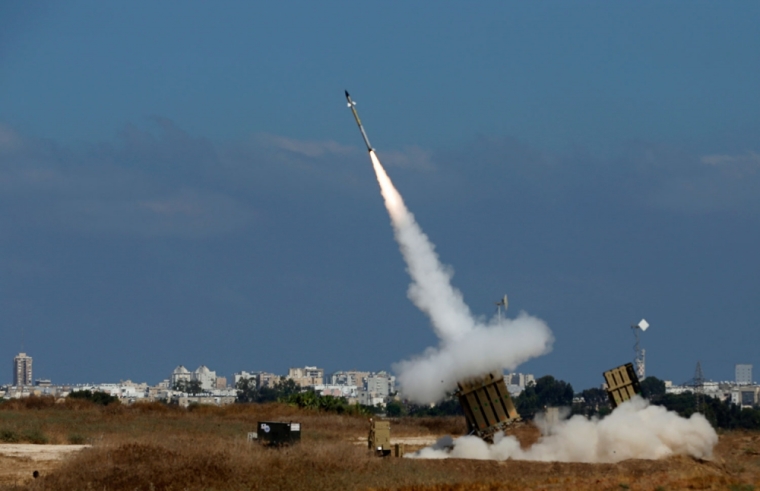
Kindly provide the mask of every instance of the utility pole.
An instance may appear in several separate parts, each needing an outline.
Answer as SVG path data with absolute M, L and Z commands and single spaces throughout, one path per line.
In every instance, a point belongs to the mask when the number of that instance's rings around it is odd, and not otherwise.
M 701 362 L 699 360 L 697 363 L 693 380 L 694 395 L 695 399 L 696 412 L 703 413 L 704 409 L 704 383 L 705 381 L 701 366 Z

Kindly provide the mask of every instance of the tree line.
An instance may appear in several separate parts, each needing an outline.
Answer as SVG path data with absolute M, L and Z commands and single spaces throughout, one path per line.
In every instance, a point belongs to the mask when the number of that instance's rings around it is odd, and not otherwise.
M 698 409 L 694 393 L 689 391 L 681 394 L 667 394 L 663 380 L 650 376 L 641 381 L 642 396 L 652 404 L 662 406 L 687 418 L 699 411 L 715 428 L 726 429 L 760 429 L 760 410 L 757 406 L 752 408 L 742 408 L 729 400 L 725 401 L 706 395 Z M 546 375 L 529 386 L 514 400 L 518 412 L 525 418 L 531 418 L 545 406 L 567 406 L 572 408 L 572 414 L 580 414 L 590 417 L 604 417 L 612 411 L 607 392 L 600 388 L 586 389 L 574 395 L 570 384 Z
M 256 403 L 281 402 L 308 409 L 346 414 L 369 415 L 383 412 L 390 417 L 410 416 L 415 417 L 455 416 L 463 414 L 461 406 L 454 394 L 433 405 L 418 405 L 396 399 L 386 403 L 386 408 L 349 404 L 346 398 L 317 394 L 313 389 L 304 391 L 294 380 L 283 378 L 271 387 L 257 387 L 253 379 L 241 379 L 236 386 L 238 403 Z M 651 376 L 641 381 L 642 396 L 653 404 L 662 406 L 687 418 L 699 411 L 714 427 L 724 429 L 760 429 L 760 411 L 758 407 L 742 408 L 729 400 L 724 401 L 706 395 L 698 409 L 694 393 L 666 394 L 664 381 Z M 570 407 L 572 414 L 603 418 L 612 411 L 607 392 L 600 388 L 591 388 L 575 393 L 571 384 L 548 375 L 529 384 L 513 401 L 518 412 L 524 419 L 529 420 L 548 407 Z M 118 402 L 118 398 L 104 392 L 84 390 L 70 393 L 69 398 L 89 400 L 97 404 L 106 405 Z M 194 394 L 202 392 L 199 381 L 182 382 L 175 389 Z
M 236 403 L 256 403 L 279 402 L 290 404 L 301 408 L 333 412 L 340 414 L 373 415 L 382 411 L 378 408 L 356 404 L 349 404 L 347 398 L 318 394 L 312 389 L 303 390 L 294 380 L 283 377 L 271 387 L 258 387 L 254 379 L 241 379 L 236 383 L 237 394 Z
M 463 414 L 461 406 L 453 393 L 435 405 L 418 405 L 396 399 L 387 403 L 385 409 L 374 407 L 348 404 L 347 398 L 316 394 L 312 389 L 304 391 L 294 381 L 283 377 L 271 387 L 257 387 L 254 379 L 240 379 L 236 385 L 237 393 L 236 403 L 251 403 L 283 402 L 303 408 L 346 414 L 356 414 L 369 415 L 383 412 L 390 417 L 408 417 L 455 416 Z M 518 412 L 524 419 L 529 420 L 548 407 L 571 407 L 571 414 L 603 418 L 612 411 L 607 392 L 600 388 L 591 388 L 575 393 L 571 384 L 548 375 L 540 378 L 529 384 L 513 401 Z M 760 408 L 741 408 L 730 401 L 724 401 L 711 397 L 704 397 L 704 401 L 698 412 L 693 393 L 667 394 L 664 381 L 651 376 L 641 381 L 642 396 L 653 404 L 662 406 L 684 417 L 689 417 L 696 412 L 702 413 L 714 427 L 726 429 L 760 429 Z M 182 387 L 192 393 L 193 387 Z

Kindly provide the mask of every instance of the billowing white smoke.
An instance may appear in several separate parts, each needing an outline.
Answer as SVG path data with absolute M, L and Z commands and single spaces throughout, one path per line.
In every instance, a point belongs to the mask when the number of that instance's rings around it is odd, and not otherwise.
M 450 436 L 440 440 L 435 446 L 423 449 L 408 457 L 415 458 L 458 458 L 500 460 L 512 459 L 517 460 L 601 463 L 613 463 L 628 459 L 658 459 L 674 455 L 687 455 L 708 460 L 719 437 L 703 415 L 697 413 L 686 419 L 660 406 L 649 405 L 646 401 L 638 396 L 618 406 L 609 416 L 601 420 L 587 418 L 577 415 L 569 419 L 552 422 L 537 418 L 542 435 L 539 441 L 524 451 L 514 436 L 497 435 L 494 444 L 489 444 L 474 436 L 467 436 L 452 440 Z
M 463 300 L 461 293 L 450 284 L 452 271 L 440 263 L 433 245 L 417 224 L 374 153 L 370 152 L 372 161 L 386 206 L 391 217 L 394 232 L 412 280 L 408 295 L 415 305 L 429 316 L 440 343 L 437 348 L 430 348 L 418 357 L 397 363 L 394 367 L 403 394 L 410 400 L 420 403 L 436 402 L 455 389 L 457 381 L 486 374 L 491 371 L 507 369 L 512 370 L 529 359 L 550 352 L 553 340 L 552 332 L 542 320 L 522 313 L 515 319 L 492 319 L 488 324 L 476 320 Z

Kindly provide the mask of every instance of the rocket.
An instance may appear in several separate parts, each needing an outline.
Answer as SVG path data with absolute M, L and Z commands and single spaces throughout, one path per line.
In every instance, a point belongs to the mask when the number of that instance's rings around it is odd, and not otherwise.
M 351 98 L 348 92 L 345 90 L 345 95 L 348 103 L 348 107 L 350 108 L 353 114 L 361 133 L 365 143 L 369 152 L 373 151 L 367 135 L 362 125 L 361 121 L 355 108 L 356 104 Z

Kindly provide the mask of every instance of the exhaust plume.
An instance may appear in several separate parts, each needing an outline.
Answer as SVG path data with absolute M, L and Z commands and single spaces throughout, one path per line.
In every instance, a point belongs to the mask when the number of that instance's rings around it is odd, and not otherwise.
M 408 292 L 409 299 L 431 319 L 432 326 L 440 341 L 438 347 L 428 349 L 419 356 L 395 364 L 394 369 L 403 394 L 409 400 L 419 403 L 436 402 L 455 389 L 458 381 L 483 375 L 491 371 L 512 370 L 529 359 L 550 352 L 553 341 L 552 333 L 544 322 L 523 312 L 516 319 L 495 318 L 485 323 L 475 319 L 459 291 L 451 285 L 452 270 L 441 264 L 433 245 L 418 225 L 382 166 L 374 151 L 369 152 L 387 210 L 390 215 L 395 237 L 412 280 Z
M 594 418 L 590 420 L 578 414 L 569 419 L 552 422 L 539 415 L 535 421 L 542 434 L 539 440 L 528 449 L 522 449 L 518 440 L 513 436 L 496 435 L 492 445 L 474 436 L 467 436 L 455 439 L 445 437 L 432 446 L 410 455 L 409 458 L 428 458 L 432 459 L 461 458 L 489 460 L 516 460 L 603 463 L 613 463 L 628 459 L 659 459 L 674 455 L 687 455 L 702 459 L 711 459 L 713 448 L 718 441 L 718 435 L 702 414 L 696 413 L 687 419 L 660 406 L 651 405 L 641 397 L 637 396 L 617 407 L 610 415 L 601 420 Z

